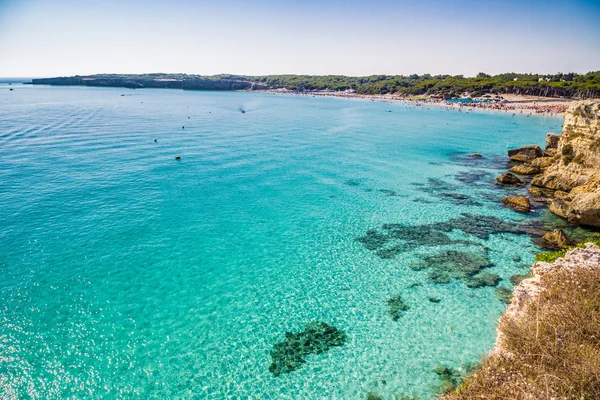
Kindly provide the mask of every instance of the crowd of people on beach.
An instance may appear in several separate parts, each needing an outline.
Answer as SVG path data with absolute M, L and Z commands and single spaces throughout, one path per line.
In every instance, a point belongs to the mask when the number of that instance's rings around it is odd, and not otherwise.
M 477 109 L 505 112 L 510 112 L 529 115 L 540 114 L 554 116 L 564 113 L 570 104 L 569 100 L 550 102 L 552 101 L 508 101 L 501 98 L 487 99 L 461 99 L 447 100 L 430 97 L 403 97 L 395 95 L 371 95 L 359 94 L 352 92 L 301 92 L 276 90 L 274 91 L 267 91 L 276 94 L 292 94 L 316 97 L 332 97 L 358 99 L 387 102 L 395 102 L 399 101 L 413 104 L 417 106 L 423 106 L 424 104 L 442 106 L 449 110 L 455 109 L 461 112 L 471 112 Z
M 462 104 L 458 104 L 459 108 L 467 107 L 472 109 L 473 108 L 510 112 L 510 111 L 522 113 L 535 114 L 549 114 L 553 115 L 565 112 L 568 107 L 568 103 L 564 103 L 562 102 L 554 104 L 549 104 L 545 103 L 539 104 L 535 102 L 530 103 L 526 103 L 499 101 L 483 101 L 481 102 L 469 103 L 468 105 Z M 457 103 L 444 102 L 446 106 L 456 106 Z

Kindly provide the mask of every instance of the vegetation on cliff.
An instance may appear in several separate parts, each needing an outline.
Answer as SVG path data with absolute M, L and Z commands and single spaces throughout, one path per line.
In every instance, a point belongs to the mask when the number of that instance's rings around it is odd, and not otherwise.
M 555 264 L 539 263 L 533 267 L 534 277 L 523 281 L 515 291 L 515 296 L 505 315 L 499 320 L 497 346 L 473 374 L 465 378 L 457 389 L 440 397 L 445 400 L 480 399 L 600 399 L 600 262 L 600 248 L 590 244 L 584 249 L 573 250 Z
M 536 255 L 535 261 L 552 262 L 556 261 L 559 257 L 564 257 L 569 250 L 576 248 L 585 248 L 585 243 L 593 243 L 600 246 L 600 234 L 594 234 L 593 236 L 585 240 L 580 243 L 573 245 L 567 246 L 559 250 L 551 252 L 543 252 Z
M 249 76 L 224 74 L 211 76 L 160 73 L 128 75 L 120 74 L 111 74 L 39 79 L 34 79 L 33 84 L 45 84 L 132 87 L 130 88 L 156 87 L 207 90 L 230 90 L 285 89 L 297 91 L 326 90 L 338 91 L 351 89 L 360 94 L 386 94 L 391 93 L 408 96 L 433 95 L 448 98 L 456 97 L 466 93 L 476 97 L 485 93 L 504 94 L 519 94 L 551 97 L 590 98 L 600 97 L 600 71 L 585 74 L 563 73 L 551 75 L 506 73 L 493 76 L 481 73 L 474 77 L 443 75 L 375 75 L 360 77 L 353 77 L 337 75 L 316 76 L 312 75 L 283 75 Z

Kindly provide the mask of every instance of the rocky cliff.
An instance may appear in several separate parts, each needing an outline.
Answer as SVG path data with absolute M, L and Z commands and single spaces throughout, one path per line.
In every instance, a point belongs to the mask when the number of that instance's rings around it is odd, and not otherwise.
M 566 111 L 562 135 L 548 134 L 545 153 L 540 157 L 524 161 L 536 175 L 532 180 L 531 185 L 538 188 L 551 190 L 551 196 L 550 211 L 574 223 L 600 227 L 600 102 L 594 101 L 582 101 L 574 104 Z M 517 161 L 524 160 L 510 157 Z
M 583 249 L 578 247 L 568 251 L 565 256 L 551 263 L 539 261 L 534 264 L 531 270 L 532 277 L 525 279 L 514 289 L 512 301 L 502 318 L 506 320 L 509 319 L 517 320 L 523 317 L 531 306 L 535 304 L 541 291 L 545 290 L 543 281 L 543 277 L 547 274 L 551 273 L 555 273 L 561 270 L 568 270 L 571 272 L 576 272 L 581 269 L 589 269 L 593 271 L 600 277 L 600 247 L 592 243 L 587 243 Z M 495 346 L 493 352 L 506 352 L 510 351 L 510 345 L 506 340 L 501 331 L 499 331 Z
M 515 288 L 512 301 L 498 323 L 498 335 L 494 349 L 483 361 L 481 366 L 472 374 L 465 378 L 456 391 L 439 396 L 444 400 L 495 399 L 549 400 L 554 399 L 600 399 L 600 247 L 588 242 L 584 248 L 574 248 L 553 263 L 537 262 L 532 269 L 532 277 L 524 280 Z

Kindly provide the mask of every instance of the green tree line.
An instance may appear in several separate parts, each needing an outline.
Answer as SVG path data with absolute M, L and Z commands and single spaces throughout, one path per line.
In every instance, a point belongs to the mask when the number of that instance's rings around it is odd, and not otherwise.
M 105 86 L 132 87 L 136 88 L 151 87 L 177 88 L 203 90 L 229 90 L 286 89 L 296 91 L 330 90 L 335 91 L 353 90 L 360 94 L 395 94 L 407 96 L 433 95 L 445 98 L 459 97 L 465 94 L 475 97 L 486 93 L 499 94 L 518 94 L 551 97 L 584 98 L 600 98 L 600 70 L 584 74 L 570 73 L 546 74 L 533 74 L 505 73 L 492 76 L 483 72 L 474 77 L 465 77 L 461 75 L 375 75 L 359 77 L 336 75 L 282 75 L 250 76 L 226 74 L 208 76 L 185 74 L 156 73 L 148 74 L 110 74 L 40 79 L 34 79 L 32 83 L 43 84 Z

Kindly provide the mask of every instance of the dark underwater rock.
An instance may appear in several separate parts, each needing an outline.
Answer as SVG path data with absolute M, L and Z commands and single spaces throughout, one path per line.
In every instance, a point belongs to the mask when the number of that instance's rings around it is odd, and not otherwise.
M 283 373 L 289 373 L 299 368 L 306 362 L 304 357 L 311 354 L 320 354 L 334 347 L 344 345 L 347 339 L 347 337 L 345 333 L 326 323 L 317 321 L 310 323 L 306 326 L 304 331 L 297 333 L 285 332 L 286 339 L 282 342 L 276 343 L 271 351 L 272 362 L 269 368 L 270 372 L 277 376 Z
M 508 167 L 508 163 L 509 159 L 503 155 L 494 155 L 486 157 L 471 157 L 471 155 L 462 153 L 456 153 L 450 156 L 449 161 L 453 164 L 460 165 L 468 167 L 473 167 L 490 169 L 501 170 L 506 170 Z
M 482 181 L 486 181 L 491 180 L 493 175 L 487 171 L 477 170 L 469 170 L 471 171 L 460 172 L 455 175 L 454 178 L 459 181 L 465 183 L 476 183 Z
M 481 239 L 487 240 L 491 234 L 501 233 L 522 234 L 529 234 L 541 237 L 545 232 L 541 223 L 534 221 L 528 221 L 522 222 L 510 220 L 503 220 L 495 217 L 470 214 L 462 214 L 462 216 L 444 222 L 411 226 L 397 223 L 390 223 L 382 225 L 383 232 L 372 229 L 367 231 L 365 235 L 355 239 L 368 250 L 375 251 L 378 256 L 385 259 L 390 259 L 403 252 L 411 250 L 418 246 L 434 247 L 448 245 L 480 245 L 474 241 L 462 240 L 453 240 L 447 234 L 454 230 L 458 230 Z
M 383 259 L 391 259 L 395 258 L 395 256 L 404 252 L 407 251 L 411 250 L 411 246 L 407 244 L 399 244 L 383 249 L 379 250 L 376 252 L 377 256 Z
M 510 282 L 511 282 L 513 286 L 515 286 L 519 285 L 521 281 L 528 278 L 529 276 L 530 275 L 520 274 L 516 274 L 512 276 L 511 275 Z
M 495 294 L 497 299 L 509 305 L 512 299 L 512 295 L 513 291 L 511 289 L 504 287 L 497 287 L 495 290 Z
M 376 250 L 385 245 L 388 241 L 390 239 L 388 235 L 382 234 L 374 230 L 368 230 L 365 235 L 356 239 L 360 243 L 368 250 Z
M 434 368 L 434 372 L 437 374 L 441 381 L 438 389 L 440 393 L 446 393 L 451 391 L 455 389 L 461 382 L 461 375 L 459 371 L 449 367 L 446 367 L 442 365 L 439 365 Z
M 379 189 L 378 191 L 392 197 L 398 196 L 398 195 L 395 191 L 386 189 Z
M 442 193 L 440 197 L 445 200 L 449 201 L 454 204 L 459 205 L 468 205 L 481 206 L 484 205 L 480 202 L 473 200 L 471 196 L 463 194 L 457 193 Z
M 470 288 L 476 288 L 488 286 L 492 287 L 497 286 L 501 279 L 501 277 L 495 274 L 485 271 L 483 271 L 476 275 L 470 276 L 464 279 L 466 286 Z
M 508 220 L 503 220 L 499 218 L 491 216 L 468 214 L 462 214 L 461 217 L 452 219 L 446 222 L 439 223 L 434 225 L 440 230 L 447 232 L 454 230 L 459 230 L 479 238 L 487 240 L 491 234 L 499 233 L 528 234 L 532 229 L 536 227 L 537 222 L 520 222 Z
M 455 279 L 460 279 L 469 287 L 474 288 L 484 286 L 495 286 L 501 278 L 499 276 L 483 271 L 484 269 L 493 266 L 487 255 L 485 250 L 462 251 L 454 250 L 447 250 L 437 254 L 423 256 L 420 262 L 411 266 L 413 270 L 431 269 L 427 279 L 437 284 L 446 284 Z
M 428 178 L 427 182 L 428 184 L 428 189 L 424 189 L 424 191 L 432 192 L 443 191 L 455 191 L 461 188 L 460 186 L 453 184 L 447 182 L 441 179 L 437 178 Z
M 386 301 L 389 306 L 389 311 L 387 312 L 391 315 L 393 320 L 396 321 L 401 317 L 402 313 L 406 311 L 410 308 L 402 299 L 400 295 L 398 295 Z

